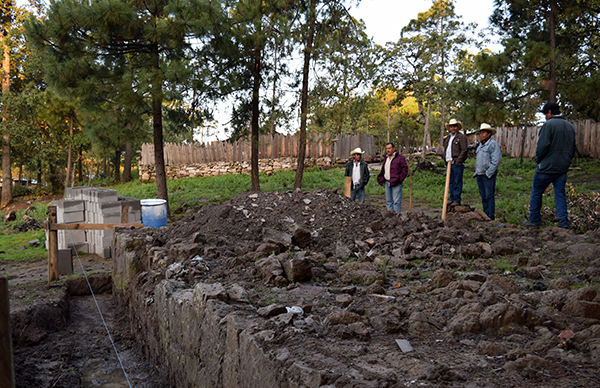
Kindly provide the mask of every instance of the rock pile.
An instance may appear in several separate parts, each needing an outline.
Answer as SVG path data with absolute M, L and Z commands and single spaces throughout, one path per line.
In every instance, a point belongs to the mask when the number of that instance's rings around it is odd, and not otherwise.
M 600 364 L 600 300 L 596 288 L 600 279 L 600 231 L 579 235 L 556 227 L 533 231 L 493 226 L 481 211 L 452 214 L 446 223 L 419 212 L 398 214 L 359 204 L 330 191 L 296 192 L 243 193 L 224 205 L 208 205 L 168 228 L 120 231 L 120 256 L 127 256 L 132 265 L 129 273 L 137 287 L 145 290 L 149 317 L 158 285 L 189 291 L 194 301 L 216 300 L 245 315 L 245 330 L 290 377 L 301 364 L 303 373 L 314 377 L 315 386 L 346 387 L 439 386 L 508 386 L 535 379 L 535 386 L 574 386 L 582 375 L 592 381 L 600 383 L 596 370 Z M 409 346 L 400 347 L 398 340 L 409 341 Z

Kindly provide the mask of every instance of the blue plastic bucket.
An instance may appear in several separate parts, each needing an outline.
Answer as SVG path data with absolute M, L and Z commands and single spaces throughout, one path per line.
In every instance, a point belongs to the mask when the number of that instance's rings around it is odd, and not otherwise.
M 141 214 L 142 222 L 145 227 L 153 227 L 158 229 L 163 226 L 167 226 L 167 209 L 166 200 L 160 199 L 140 199 L 141 210 Z

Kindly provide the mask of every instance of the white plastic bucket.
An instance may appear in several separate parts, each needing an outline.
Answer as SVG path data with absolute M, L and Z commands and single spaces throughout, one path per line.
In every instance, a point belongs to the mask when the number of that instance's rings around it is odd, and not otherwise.
M 145 227 L 153 227 L 158 229 L 163 226 L 167 226 L 167 207 L 166 200 L 160 199 L 140 199 L 141 210 L 141 214 L 142 222 Z

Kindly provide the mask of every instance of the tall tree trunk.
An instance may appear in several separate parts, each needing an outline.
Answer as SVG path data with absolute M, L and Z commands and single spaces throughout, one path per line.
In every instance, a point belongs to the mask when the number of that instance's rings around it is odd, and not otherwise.
M 78 162 L 78 181 L 81 182 L 83 181 L 83 158 L 82 147 L 79 147 L 78 155 L 79 153 Z
M 10 136 L 8 128 L 5 126 L 5 133 L 3 134 L 2 155 L 2 186 L 1 207 L 5 207 L 13 201 L 12 192 L 11 158 L 10 153 L 11 149 L 10 144 Z M 5 43 L 3 47 L 4 52 L 2 64 L 2 91 L 4 95 L 8 94 L 10 91 L 10 48 Z M 8 121 L 10 113 L 7 107 L 3 107 L 2 120 L 4 122 Z M 6 36 L 4 39 L 8 39 Z
M 278 72 L 278 67 L 277 69 L 278 61 L 278 43 L 275 38 L 274 58 L 273 73 L 273 77 L 272 100 L 271 114 L 270 123 L 270 133 L 273 137 L 275 133 L 274 125 L 275 117 L 276 103 L 276 99 Z
M 132 144 L 131 142 L 127 142 L 126 144 L 124 162 L 123 180 L 124 182 L 128 182 L 132 180 L 131 172 L 132 150 Z
M 388 102 L 387 107 L 387 128 L 386 133 L 387 143 L 391 142 L 390 141 L 390 106 Z
M 258 166 L 259 152 L 259 110 L 261 65 L 262 57 L 262 49 L 256 46 L 254 54 L 253 83 L 251 110 L 252 108 L 251 125 L 251 175 L 252 191 L 260 191 L 259 172 Z
M 167 201 L 167 212 L 170 216 L 170 209 L 168 199 L 168 191 L 167 187 L 165 163 L 164 157 L 163 136 L 162 113 L 162 80 L 160 74 L 158 44 L 153 44 L 151 48 L 151 54 L 152 64 L 155 73 L 152 88 L 152 107 L 153 125 L 154 145 L 155 173 L 157 188 L 157 194 L 159 198 Z
M 71 165 L 72 149 L 72 145 L 73 127 L 74 113 L 72 112 L 70 113 L 69 140 L 68 153 L 66 174 L 64 187 L 65 191 L 65 197 L 66 195 L 66 189 L 68 188 L 69 180 L 71 173 Z
M 425 116 L 424 133 L 423 137 L 422 150 L 422 158 L 425 159 L 426 153 L 427 148 L 431 148 L 431 141 L 429 128 L 430 118 L 430 104 L 428 101 L 427 106 L 427 112 Z
M 41 159 L 38 159 L 37 164 L 37 170 L 36 174 L 37 182 L 36 189 L 36 193 L 38 193 L 41 191 L 42 185 L 42 163 Z
M 301 111 L 300 134 L 297 164 L 297 169 L 295 179 L 294 188 L 301 188 L 302 186 L 304 164 L 306 153 L 306 133 L 308 106 L 308 95 L 309 73 L 311 57 L 315 32 L 316 14 L 315 0 L 309 0 L 309 29 L 304 54 L 303 75 L 301 97 Z
M 104 177 L 107 177 L 108 175 L 108 170 L 107 159 L 106 155 L 103 159 L 102 165 L 103 169 L 103 173 Z
M 549 15 L 549 28 L 550 38 L 551 56 L 549 66 L 549 79 L 548 83 L 549 101 L 552 102 L 557 102 L 556 75 L 556 47 L 555 24 L 555 18 L 557 11 L 557 4 L 556 0 L 551 0 L 551 9 Z
M 443 144 L 443 140 L 445 132 L 445 113 L 446 115 L 445 106 L 445 102 L 443 101 L 443 97 L 442 95 L 441 110 L 441 115 L 440 117 L 441 121 L 440 126 L 440 134 L 438 146 L 442 146 Z
M 121 150 L 117 149 L 115 152 L 114 172 L 114 180 L 115 182 L 119 182 L 121 181 L 120 170 Z

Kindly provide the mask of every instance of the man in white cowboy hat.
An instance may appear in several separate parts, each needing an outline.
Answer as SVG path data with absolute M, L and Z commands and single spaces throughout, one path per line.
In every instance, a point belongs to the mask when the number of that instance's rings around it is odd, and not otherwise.
M 444 154 L 446 163 L 451 163 L 451 167 L 449 187 L 449 194 L 450 206 L 460 206 L 463 183 L 464 163 L 467 157 L 467 138 L 463 133 L 459 132 L 462 128 L 462 122 L 452 119 L 446 124 L 446 128 L 451 133 L 443 139 Z
M 502 156 L 499 144 L 490 137 L 495 134 L 496 130 L 486 123 L 482 123 L 479 131 L 480 143 L 477 149 L 476 164 L 475 172 L 472 178 L 476 178 L 480 194 L 482 201 L 483 211 L 491 220 L 495 220 L 495 188 L 497 173 Z
M 364 152 L 360 147 L 355 149 L 351 153 L 352 159 L 348 161 L 345 170 L 345 177 L 352 177 L 351 193 L 350 197 L 352 201 L 358 200 L 359 203 L 365 203 L 365 187 L 369 181 L 370 175 L 367 163 L 361 159 Z

